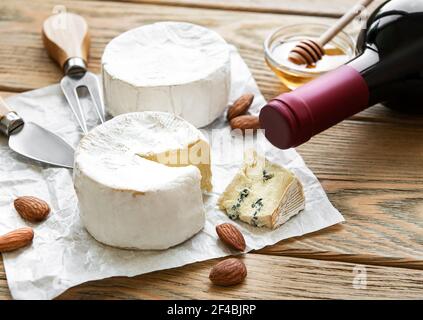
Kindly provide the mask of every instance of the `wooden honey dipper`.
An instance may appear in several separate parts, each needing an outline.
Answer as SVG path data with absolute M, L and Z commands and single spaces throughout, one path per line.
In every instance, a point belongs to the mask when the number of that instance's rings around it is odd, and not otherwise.
M 361 0 L 348 11 L 331 27 L 325 32 L 316 40 L 307 39 L 302 41 L 297 44 L 295 48 L 291 50 L 289 54 L 288 59 L 292 62 L 299 65 L 304 64 L 310 65 L 317 62 L 323 57 L 324 53 L 323 47 L 327 43 L 337 34 L 359 14 L 360 14 L 361 9 L 366 7 L 374 0 Z

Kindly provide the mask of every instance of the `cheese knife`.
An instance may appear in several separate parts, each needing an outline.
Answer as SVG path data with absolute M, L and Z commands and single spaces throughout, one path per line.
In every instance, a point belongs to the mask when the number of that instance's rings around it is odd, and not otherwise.
M 11 110 L 4 100 L 0 96 L 0 132 L 9 138 L 9 147 L 14 151 L 28 158 L 48 164 L 66 168 L 73 168 L 74 153 L 74 149 L 60 137 L 53 133 L 32 122 L 25 122 L 16 112 Z

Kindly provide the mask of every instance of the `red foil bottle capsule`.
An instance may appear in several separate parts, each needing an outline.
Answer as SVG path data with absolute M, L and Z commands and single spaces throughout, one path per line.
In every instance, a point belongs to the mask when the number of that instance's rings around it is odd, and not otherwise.
M 326 74 L 289 93 L 283 94 L 269 101 L 267 105 L 263 107 L 260 113 L 260 122 L 261 128 L 265 129 L 265 136 L 272 144 L 279 148 L 284 149 L 295 147 L 307 141 L 313 136 L 367 107 L 369 100 L 369 90 L 367 84 L 358 71 L 349 66 L 345 65 L 332 72 Z

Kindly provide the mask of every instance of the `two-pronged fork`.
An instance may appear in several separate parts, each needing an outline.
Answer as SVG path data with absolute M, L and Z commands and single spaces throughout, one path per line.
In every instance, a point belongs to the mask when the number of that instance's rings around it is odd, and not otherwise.
M 44 21 L 42 32 L 44 45 L 50 55 L 60 66 L 63 69 L 65 76 L 61 81 L 61 87 L 66 98 L 84 134 L 88 132 L 87 124 L 82 106 L 79 99 L 77 89 L 84 87 L 88 90 L 101 123 L 105 122 L 105 111 L 99 82 L 95 74 L 87 71 L 87 63 L 90 40 L 87 24 L 83 17 L 75 14 L 64 12 L 51 16 Z

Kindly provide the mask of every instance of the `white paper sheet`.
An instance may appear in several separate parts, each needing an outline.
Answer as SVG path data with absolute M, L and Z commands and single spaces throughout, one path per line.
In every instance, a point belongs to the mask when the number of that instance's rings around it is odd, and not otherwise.
M 235 253 L 220 243 L 215 232 L 215 225 L 231 220 L 216 207 L 216 200 L 239 168 L 242 157 L 234 157 L 229 161 L 225 160 L 219 145 L 212 141 L 213 173 L 213 192 L 204 197 L 207 217 L 204 229 L 191 239 L 173 248 L 163 251 L 130 251 L 109 247 L 96 242 L 87 232 L 81 224 L 78 212 L 76 196 L 73 187 L 71 170 L 57 168 L 43 167 L 12 152 L 7 146 L 7 140 L 0 136 L 0 234 L 28 225 L 34 228 L 35 236 L 32 246 L 13 252 L 3 254 L 8 283 L 12 296 L 16 299 L 52 299 L 71 287 L 87 281 L 116 276 L 133 276 L 158 270 L 172 268 L 199 261 L 230 255 Z M 256 228 L 241 222 L 237 222 L 246 239 L 247 251 L 261 248 L 287 238 L 304 235 L 343 221 L 342 215 L 332 206 L 319 182 L 294 149 L 284 151 L 274 148 L 259 134 L 258 145 L 267 158 L 292 170 L 301 181 L 304 187 L 306 199 L 306 209 L 276 230 Z M 75 146 L 81 138 L 78 127 L 58 85 L 48 87 L 24 93 L 7 99 L 9 103 L 23 118 L 36 122 L 53 131 Z M 231 102 L 245 92 L 252 92 L 256 95 L 251 112 L 257 114 L 260 108 L 265 102 L 247 66 L 234 48 L 232 48 L 232 81 Z M 48 201 L 52 208 L 52 212 L 47 220 L 38 224 L 32 224 L 22 220 L 13 207 L 13 199 L 23 195 L 33 195 Z M 230 137 L 230 130 L 224 115 L 203 131 L 211 138 L 212 129 L 220 129 L 219 133 Z M 94 115 L 90 123 L 94 123 Z M 240 137 L 233 137 L 234 141 Z

